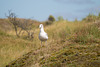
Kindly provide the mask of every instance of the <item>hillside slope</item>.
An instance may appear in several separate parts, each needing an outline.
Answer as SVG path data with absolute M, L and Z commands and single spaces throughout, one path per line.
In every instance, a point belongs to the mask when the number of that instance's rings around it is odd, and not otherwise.
M 45 30 L 48 34 L 49 38 L 48 43 L 48 45 L 45 45 L 44 43 L 44 47 L 40 48 L 40 43 L 38 42 L 40 42 L 38 38 L 38 36 L 39 35 L 35 34 L 35 38 L 32 43 L 33 43 L 34 46 L 36 46 L 37 44 L 37 47 L 35 47 L 32 46 L 31 48 L 35 49 L 33 50 L 29 49 L 31 50 L 30 52 L 25 54 L 19 58 L 6 65 L 8 67 L 67 67 L 65 66 L 70 67 L 77 67 L 75 66 L 82 67 L 92 67 L 92 66 L 96 67 L 100 66 L 100 31 L 98 25 L 94 23 L 78 22 L 72 23 L 74 22 L 60 21 L 59 22 L 55 22 L 55 23 L 51 25 L 46 27 Z M 39 29 L 36 29 L 36 33 L 39 33 Z
M 15 59 L 16 59 L 24 54 L 25 54 L 32 50 L 33 49 L 34 51 L 37 47 L 38 49 L 38 45 L 36 45 L 31 41 L 25 38 L 27 36 L 22 35 L 25 37 L 20 36 L 22 37 L 17 37 L 15 34 L 15 32 L 13 26 L 8 20 L 9 19 L 0 19 L 0 67 L 4 67 L 5 66 L 9 63 Z M 37 28 L 40 23 L 36 21 L 35 23 L 34 21 L 34 25 L 33 28 L 34 26 L 33 30 L 33 32 L 35 28 Z M 22 18 L 21 20 L 23 20 Z

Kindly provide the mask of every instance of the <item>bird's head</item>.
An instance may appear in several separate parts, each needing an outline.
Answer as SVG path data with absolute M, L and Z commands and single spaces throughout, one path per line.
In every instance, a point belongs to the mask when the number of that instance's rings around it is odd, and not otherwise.
M 43 26 L 43 24 L 41 24 L 40 23 L 39 28 L 42 28 Z

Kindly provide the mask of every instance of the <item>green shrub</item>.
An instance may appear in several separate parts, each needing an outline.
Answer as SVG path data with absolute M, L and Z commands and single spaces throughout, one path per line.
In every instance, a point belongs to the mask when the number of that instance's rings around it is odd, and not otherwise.
M 55 19 L 51 14 L 48 19 L 48 21 L 54 22 L 55 20 Z
M 48 21 L 44 22 L 47 24 L 45 25 L 50 25 L 54 22 Z
M 59 16 L 58 19 L 58 21 L 63 21 L 64 20 L 62 16 Z

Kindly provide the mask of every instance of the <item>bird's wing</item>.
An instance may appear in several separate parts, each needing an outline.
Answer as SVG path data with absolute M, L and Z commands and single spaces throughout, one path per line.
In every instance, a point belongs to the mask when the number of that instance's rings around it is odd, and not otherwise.
M 45 33 L 47 39 L 48 39 L 48 35 L 49 34 Z
M 48 36 L 47 32 L 46 34 L 45 32 L 46 36 Z

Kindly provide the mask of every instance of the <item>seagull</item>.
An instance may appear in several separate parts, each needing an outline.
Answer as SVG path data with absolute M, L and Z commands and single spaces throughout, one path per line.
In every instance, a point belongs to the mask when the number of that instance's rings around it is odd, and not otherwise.
M 40 24 L 39 27 L 40 29 L 39 38 L 41 41 L 41 48 L 42 46 L 42 41 L 47 41 L 48 40 L 48 36 L 46 32 L 44 31 L 43 24 Z

